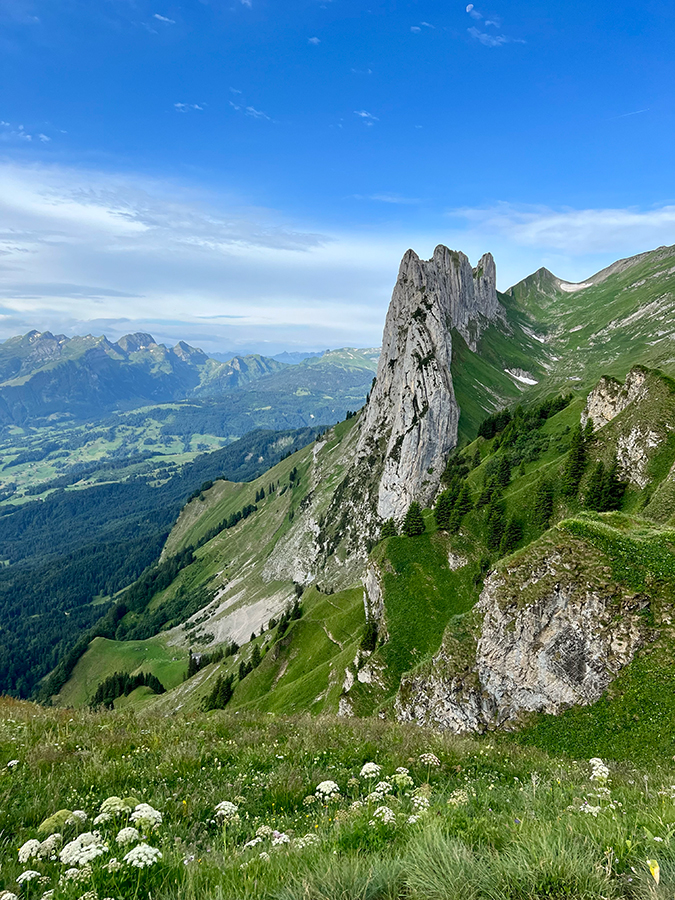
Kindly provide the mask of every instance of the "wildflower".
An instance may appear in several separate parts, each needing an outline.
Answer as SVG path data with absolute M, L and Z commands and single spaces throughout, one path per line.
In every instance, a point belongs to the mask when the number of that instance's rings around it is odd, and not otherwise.
M 88 817 L 87 813 L 83 810 L 74 810 L 66 821 L 66 825 L 75 825 L 83 823 L 87 821 Z
M 123 844 L 132 843 L 140 839 L 140 833 L 134 826 L 128 826 L 120 830 L 116 837 L 117 844 Z
M 9 891 L 3 891 L 0 895 L 0 900 L 18 900 L 17 895 Z
M 7 768 L 11 770 L 18 766 L 20 762 L 18 759 L 12 759 L 14 760 L 10 760 L 7 764 Z
M 429 809 L 430 802 L 428 798 L 424 796 L 418 795 L 412 796 L 412 803 L 417 811 L 424 811 Z
M 319 838 L 316 834 L 308 833 L 302 837 L 295 840 L 293 845 L 297 849 L 303 849 L 308 846 L 318 845 L 320 842 Z
M 112 857 L 103 867 L 109 872 L 112 873 L 118 871 L 122 868 L 122 864 L 116 857 Z
M 414 783 L 407 770 L 398 771 L 391 777 L 391 780 L 396 787 L 401 790 L 412 787 Z
M 407 818 L 406 823 L 410 825 L 416 824 L 421 818 L 421 815 L 411 815 Z
M 381 770 L 380 766 L 373 762 L 366 762 L 363 766 L 360 773 L 361 777 L 369 778 L 373 778 L 378 776 Z
M 377 802 L 377 803 L 381 802 L 384 798 L 383 794 L 377 791 L 374 791 L 366 796 L 366 801 L 369 803 Z
M 215 811 L 216 816 L 225 820 L 235 819 L 238 818 L 238 806 L 231 802 L 226 800 L 224 800 L 217 804 Z
M 127 804 L 127 802 L 119 797 L 115 796 L 111 796 L 104 800 L 100 808 L 101 814 L 110 816 L 113 815 L 125 815 L 131 812 L 133 807 Z
M 103 841 L 99 832 L 84 832 L 75 839 L 64 846 L 59 855 L 60 861 L 65 865 L 83 866 L 92 860 L 108 851 L 108 846 Z
M 419 760 L 421 764 L 431 767 L 438 767 L 441 765 L 440 761 L 436 755 L 430 752 L 425 753 L 420 755 Z
M 588 804 L 588 801 L 584 801 L 584 803 L 579 807 L 579 811 L 589 814 L 596 818 L 601 810 L 601 806 L 595 806 Z
M 373 818 L 370 823 L 371 825 L 375 825 L 379 822 L 385 825 L 391 825 L 395 824 L 395 813 L 388 806 L 379 806 L 373 814 Z
M 361 800 L 356 800 L 351 803 L 350 808 L 350 809 L 355 811 L 359 809 L 363 808 L 364 804 Z
M 27 862 L 30 859 L 38 856 L 40 848 L 40 842 L 34 839 L 30 839 L 23 844 L 19 849 L 18 854 L 18 861 L 23 864 Z
M 284 844 L 290 843 L 290 839 L 288 835 L 282 832 L 275 831 L 273 833 L 271 842 L 273 846 L 280 846 Z
M 41 900 L 51 900 L 51 898 L 53 898 L 55 892 L 53 888 L 43 893 Z
M 397 767 L 396 772 L 397 775 L 408 775 L 409 773 L 409 769 L 405 767 Z
M 140 803 L 135 808 L 131 816 L 131 821 L 135 824 L 139 824 L 143 827 L 150 828 L 156 827 L 162 824 L 162 814 L 147 803 Z
M 338 799 L 340 791 L 336 782 L 330 780 L 326 780 L 317 785 L 316 794 L 320 799 Z
M 591 770 L 590 780 L 599 782 L 601 784 L 606 784 L 609 778 L 609 769 L 600 758 L 592 758 L 589 762 L 592 772 Z
M 77 899 L 79 900 L 98 900 L 98 894 L 93 890 L 86 892 Z
M 35 878 L 39 878 L 41 874 L 39 871 L 29 869 L 21 873 L 16 879 L 16 883 L 21 884 L 32 881 Z
M 259 826 L 256 832 L 256 836 L 263 838 L 267 838 L 271 837 L 274 831 L 270 826 L 262 824 L 264 825 Z
M 105 824 L 111 820 L 112 818 L 111 814 L 106 812 L 107 813 L 101 813 L 93 819 L 93 825 L 95 826 Z
M 92 875 L 92 869 L 88 864 L 80 868 L 71 867 L 65 871 L 59 880 L 59 886 L 66 886 L 70 882 L 84 882 L 89 880 Z
M 56 852 L 62 841 L 62 837 L 60 833 L 56 832 L 49 836 L 43 841 L 40 844 L 38 854 L 39 858 L 55 860 L 56 858 Z
M 316 802 L 317 798 L 316 795 L 307 795 L 303 800 L 303 804 L 304 806 L 308 806 Z
M 143 868 L 151 866 L 158 860 L 162 858 L 162 854 L 159 850 L 144 843 L 140 843 L 129 851 L 123 858 L 127 864 L 138 868 Z
M 458 806 L 467 804 L 469 800 L 468 792 L 464 789 L 459 788 L 453 791 L 448 798 L 447 803 L 452 806 Z
M 657 886 L 660 881 L 660 867 L 658 861 L 653 859 L 648 859 L 647 863 L 650 872 L 655 882 Z
M 259 855 L 259 859 L 263 861 L 269 861 L 270 857 L 268 853 L 264 851 L 262 851 Z
M 258 844 L 263 842 L 263 838 L 261 836 L 257 836 L 244 844 L 243 849 L 248 849 L 253 847 Z
M 373 791 L 384 795 L 385 794 L 390 793 L 392 788 L 390 783 L 386 781 L 381 781 L 374 787 Z
M 352 788 L 356 788 L 359 787 L 359 779 L 353 776 L 348 779 L 347 783 L 348 787 Z

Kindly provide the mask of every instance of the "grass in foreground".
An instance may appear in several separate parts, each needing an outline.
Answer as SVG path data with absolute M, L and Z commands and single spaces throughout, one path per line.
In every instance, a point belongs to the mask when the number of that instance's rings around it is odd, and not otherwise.
M 369 900 L 483 898 L 666 898 L 675 892 L 675 773 L 662 769 L 639 773 L 626 764 L 606 770 L 598 763 L 563 761 L 517 746 L 451 737 L 380 721 L 211 714 L 169 719 L 141 718 L 125 712 L 95 714 L 42 708 L 6 699 L 0 701 L 0 897 L 139 900 L 245 900 L 250 897 L 283 900 Z

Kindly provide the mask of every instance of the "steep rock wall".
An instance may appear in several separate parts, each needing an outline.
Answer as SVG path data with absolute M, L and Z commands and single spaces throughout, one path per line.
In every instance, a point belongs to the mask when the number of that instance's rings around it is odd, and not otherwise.
M 456 445 L 459 413 L 451 376 L 452 346 L 451 332 L 454 327 L 473 350 L 486 325 L 505 314 L 497 298 L 495 265 L 491 255 L 485 254 L 473 270 L 466 255 L 438 246 L 430 260 L 424 262 L 410 249 L 403 258 L 386 320 L 376 382 L 366 409 L 357 450 L 357 465 L 373 460 L 380 473 L 375 489 L 375 509 L 381 519 L 402 517 L 413 498 L 428 504 L 436 492 L 448 452 Z

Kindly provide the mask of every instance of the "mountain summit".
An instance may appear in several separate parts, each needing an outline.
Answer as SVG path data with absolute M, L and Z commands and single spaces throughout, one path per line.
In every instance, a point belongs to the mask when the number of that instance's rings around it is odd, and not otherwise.
M 460 411 L 455 395 L 451 371 L 452 357 L 452 329 L 456 330 L 474 353 L 481 334 L 490 323 L 505 318 L 505 311 L 497 297 L 495 263 L 490 253 L 485 254 L 474 269 L 465 254 L 438 245 L 431 259 L 424 261 L 411 249 L 403 257 L 386 320 L 376 381 L 365 414 L 357 450 L 358 461 L 375 456 L 382 473 L 377 488 L 376 510 L 381 519 L 401 517 L 413 498 L 429 502 L 436 492 L 448 452 L 456 446 Z

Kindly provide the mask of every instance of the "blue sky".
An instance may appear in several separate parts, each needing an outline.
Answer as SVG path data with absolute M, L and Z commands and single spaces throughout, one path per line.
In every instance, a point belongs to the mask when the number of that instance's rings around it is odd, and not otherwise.
M 29 328 L 105 332 L 112 336 L 142 328 L 167 341 L 184 337 L 210 350 L 303 348 L 377 344 L 400 257 L 409 245 L 426 257 L 440 241 L 465 251 L 474 262 L 486 249 L 495 255 L 501 289 L 544 264 L 564 278 L 578 281 L 614 259 L 675 240 L 675 6 L 670 2 L 585 4 L 569 1 L 459 3 L 435 0 L 189 0 L 2 0 L 0 21 L 0 338 Z

